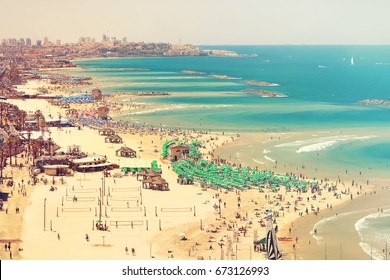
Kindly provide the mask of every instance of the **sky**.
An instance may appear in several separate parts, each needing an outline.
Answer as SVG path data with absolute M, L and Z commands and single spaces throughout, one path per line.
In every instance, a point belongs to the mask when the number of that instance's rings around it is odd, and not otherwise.
M 118 38 L 127 37 L 129 41 L 161 42 L 174 43 L 188 43 L 196 45 L 247 44 L 259 45 L 268 44 L 390 44 L 390 19 L 388 15 L 390 8 L 390 0 L 222 0 L 11 0 L 0 0 L 0 39 L 30 37 L 34 41 L 47 36 L 51 42 L 60 39 L 64 42 L 75 42 L 81 37 L 93 37 L 100 42 L 103 34 Z

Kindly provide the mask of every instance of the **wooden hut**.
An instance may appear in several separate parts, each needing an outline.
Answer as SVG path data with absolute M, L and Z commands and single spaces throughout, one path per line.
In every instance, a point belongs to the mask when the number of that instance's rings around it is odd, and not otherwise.
M 101 171 L 107 169 L 111 169 L 113 166 L 113 164 L 108 162 L 106 156 L 92 155 L 94 156 L 83 157 L 85 158 L 72 159 L 71 162 L 71 166 L 75 171 L 84 172 L 90 172 Z
M 120 149 L 116 150 L 116 155 L 122 157 L 134 158 L 137 157 L 136 153 L 137 152 L 132 149 L 128 147 L 121 147 Z
M 96 88 L 92 90 L 92 96 L 94 100 L 94 101 L 98 101 L 102 100 L 103 96 L 102 91 L 100 89 Z
M 99 135 L 104 136 L 115 135 L 115 131 L 113 129 L 109 128 L 103 128 L 105 129 L 100 129 L 99 131 Z
M 150 189 L 164 191 L 169 191 L 169 183 L 164 179 L 160 177 L 153 177 L 155 178 L 151 178 L 145 179 L 142 183 L 142 187 L 146 189 Z
M 145 170 L 141 172 L 138 172 L 137 175 L 137 180 L 140 181 L 139 177 L 143 177 L 142 178 L 141 180 L 143 181 L 150 178 L 161 177 L 161 174 L 153 170 Z
M 185 156 L 189 154 L 190 148 L 187 146 L 181 145 L 183 146 L 174 146 L 170 148 L 170 151 L 171 161 L 177 161 L 184 157 Z
M 123 143 L 123 142 L 122 138 L 118 135 L 110 135 L 106 137 L 105 140 L 106 143 Z
M 71 174 L 71 172 L 68 165 L 45 165 L 43 166 L 44 172 L 45 174 L 51 176 L 67 176 L 65 175 Z
M 97 108 L 97 110 L 98 118 L 105 119 L 109 118 L 108 117 L 109 109 L 109 107 L 104 105 L 105 106 L 101 106 Z

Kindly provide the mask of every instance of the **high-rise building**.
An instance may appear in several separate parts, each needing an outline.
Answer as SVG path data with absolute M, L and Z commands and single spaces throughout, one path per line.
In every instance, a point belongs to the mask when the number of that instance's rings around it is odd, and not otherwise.
M 20 38 L 18 43 L 20 44 L 18 45 L 24 46 L 25 44 L 25 39 L 24 38 Z
M 102 42 L 107 42 L 108 40 L 108 39 L 107 35 L 103 34 Z
M 59 46 L 61 46 L 61 40 L 59 39 L 56 40 L 56 45 Z
M 26 38 L 26 44 L 27 46 L 31 46 L 31 38 Z
M 49 44 L 49 40 L 48 37 L 44 37 L 44 45 L 45 45 Z
M 42 41 L 41 40 L 37 40 L 36 43 L 37 46 L 40 47 L 42 46 Z

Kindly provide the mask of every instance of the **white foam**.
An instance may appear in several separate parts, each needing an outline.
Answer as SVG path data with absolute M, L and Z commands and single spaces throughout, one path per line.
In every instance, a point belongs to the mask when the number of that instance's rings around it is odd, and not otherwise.
M 272 162 L 276 163 L 277 162 L 273 159 L 267 156 L 264 156 L 264 158 Z
M 319 228 L 322 225 L 328 222 L 336 219 L 338 217 L 336 216 L 330 216 L 330 217 L 323 219 L 316 223 L 313 227 L 313 228 L 310 232 L 311 235 L 316 239 L 317 243 L 323 240 L 323 236 L 316 234 L 315 233 L 315 229 Z
M 366 254 L 370 255 L 373 259 L 380 260 L 384 258 L 383 254 L 384 253 L 372 246 L 373 245 L 366 242 L 365 241 L 363 235 L 363 231 L 365 230 L 369 230 L 369 219 L 374 219 L 386 217 L 390 217 L 390 213 L 389 209 L 382 212 L 384 213 L 379 212 L 373 213 L 366 216 L 358 220 L 355 224 L 355 229 L 358 233 L 360 237 L 361 241 L 359 244 L 360 246 Z M 376 238 L 384 240 L 385 240 L 389 239 L 388 234 L 385 234 L 378 232 L 375 234 L 370 234 L 370 236 Z
M 386 210 L 386 211 L 382 213 L 380 212 L 373 213 L 366 216 L 358 220 L 355 224 L 355 229 L 360 233 L 362 229 L 367 229 L 368 227 L 368 219 L 374 219 L 386 217 L 390 217 L 390 214 L 388 210 Z
M 361 136 L 351 135 L 339 135 L 335 136 L 315 138 L 284 143 L 275 146 L 273 146 L 277 148 L 284 147 L 301 147 L 296 151 L 297 153 L 318 151 L 326 149 L 340 142 L 357 141 L 362 141 L 372 139 L 378 136 L 372 135 Z M 311 135 L 314 136 L 316 135 Z
M 264 162 L 259 161 L 254 158 L 252 158 L 252 162 L 253 161 L 260 164 L 264 165 Z
M 262 153 L 265 154 L 267 154 L 271 152 L 269 149 L 264 149 Z
M 338 142 L 339 141 L 334 140 L 333 141 L 329 141 L 320 143 L 313 144 L 305 146 L 304 146 L 296 151 L 296 153 L 309 152 L 324 150 L 325 149 L 332 146 Z
M 372 245 L 364 242 L 360 242 L 359 244 L 360 246 L 366 254 L 372 257 L 373 259 L 378 260 L 383 260 L 384 257 L 382 252 L 379 251 L 372 247 Z
M 135 112 L 128 113 L 127 115 L 138 115 L 143 114 L 154 113 L 162 111 L 177 110 L 192 109 L 205 108 L 209 109 L 216 108 L 224 108 L 233 107 L 233 105 L 220 104 L 216 105 L 198 105 L 180 104 L 172 104 L 169 106 L 151 109 Z M 141 104 L 143 103 L 138 103 Z

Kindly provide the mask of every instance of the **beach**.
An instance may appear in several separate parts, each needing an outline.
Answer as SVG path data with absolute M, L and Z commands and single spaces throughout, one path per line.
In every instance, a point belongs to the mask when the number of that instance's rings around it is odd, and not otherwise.
M 138 156 L 147 162 L 157 160 L 163 171 L 163 176 L 169 183 L 170 192 L 142 190 L 141 183 L 132 176 L 115 177 L 112 170 L 112 177 L 105 178 L 105 186 L 111 193 L 107 196 L 108 202 L 102 206 L 102 221 L 109 226 L 109 231 L 103 232 L 94 229 L 94 222 L 99 216 L 99 206 L 97 199 L 103 176 L 101 172 L 83 174 L 76 172 L 73 177 L 66 177 L 64 185 L 55 177 L 56 183 L 50 183 L 53 178 L 48 177 L 48 185 L 39 184 L 30 188 L 29 200 L 25 201 L 26 209 L 22 209 L 23 223 L 18 232 L 22 241 L 20 255 L 21 259 L 122 259 L 126 258 L 143 259 L 199 259 L 266 259 L 265 252 L 254 252 L 253 240 L 255 234 L 260 240 L 265 234 L 265 228 L 258 223 L 267 216 L 266 209 L 279 212 L 277 224 L 280 230 L 280 236 L 287 237 L 281 244 L 287 254 L 297 235 L 294 225 L 290 234 L 289 229 L 299 216 L 298 212 L 287 209 L 280 212 L 280 206 L 293 205 L 300 196 L 299 211 L 304 212 L 306 200 L 310 200 L 313 209 L 326 209 L 325 202 L 334 206 L 348 200 L 348 196 L 338 200 L 333 192 L 323 193 L 321 199 L 311 200 L 312 194 L 277 192 L 255 189 L 239 192 L 227 192 L 219 190 L 203 189 L 198 185 L 179 185 L 176 181 L 177 175 L 171 170 L 169 162 L 159 160 L 159 153 L 154 152 L 155 145 L 160 148 L 164 141 L 177 136 L 173 135 L 145 134 L 121 134 L 126 146 L 139 148 Z M 115 156 L 115 151 L 121 145 L 105 143 L 97 131 L 84 126 L 81 130 L 74 128 L 50 129 L 52 140 L 65 149 L 71 145 L 78 144 L 83 151 L 93 154 L 106 155 L 109 161 L 120 164 L 122 159 Z M 228 146 L 237 135 L 221 133 L 217 135 L 189 133 L 198 140 L 207 139 L 207 146 L 202 152 L 207 159 L 216 147 Z M 11 101 L 24 110 L 40 109 L 45 114 L 64 115 L 64 110 L 39 100 Z M 225 206 L 221 207 L 221 213 L 215 210 L 212 205 L 219 204 L 219 198 Z M 136 250 L 135 255 L 125 252 L 126 247 Z M 266 140 L 270 135 L 256 135 Z M 283 258 L 292 258 L 292 251 Z M 50 191 L 50 186 L 56 186 L 56 191 Z M 78 198 L 77 202 L 72 201 L 74 196 Z M 187 240 L 180 240 L 184 235 Z M 142 202 L 139 200 L 142 191 Z M 219 139 L 210 141 L 210 138 Z

